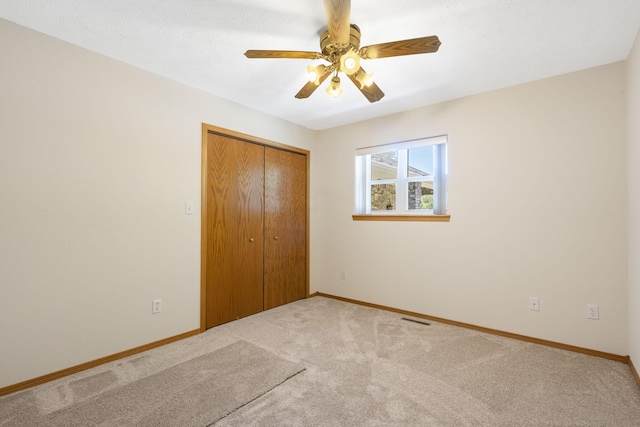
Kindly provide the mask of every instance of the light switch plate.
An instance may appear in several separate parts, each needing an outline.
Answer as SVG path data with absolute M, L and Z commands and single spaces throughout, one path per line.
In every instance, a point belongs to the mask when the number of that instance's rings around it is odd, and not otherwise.
M 194 214 L 194 203 L 192 202 L 186 202 L 185 205 L 185 214 L 190 215 Z

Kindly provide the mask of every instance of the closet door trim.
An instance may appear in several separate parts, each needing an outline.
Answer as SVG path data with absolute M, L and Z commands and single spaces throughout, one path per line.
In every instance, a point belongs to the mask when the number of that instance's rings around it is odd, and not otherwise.
M 207 173 L 208 155 L 209 155 L 207 142 L 209 134 L 216 134 L 235 139 L 251 143 L 304 155 L 306 164 L 306 235 L 305 298 L 309 298 L 309 244 L 310 232 L 309 228 L 310 172 L 310 152 L 307 150 L 271 141 L 257 137 L 203 123 L 202 126 L 202 155 L 201 178 L 201 285 L 200 308 L 200 331 L 204 332 L 206 329 L 207 276 L 206 278 L 207 255 L 207 237 L 208 233 L 207 212 L 207 182 L 208 178 Z

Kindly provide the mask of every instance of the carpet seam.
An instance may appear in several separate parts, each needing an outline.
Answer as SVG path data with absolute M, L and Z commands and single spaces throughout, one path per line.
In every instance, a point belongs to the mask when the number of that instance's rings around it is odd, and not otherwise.
M 299 371 L 286 378 L 281 382 L 275 385 L 258 396 L 230 411 L 226 414 L 206 426 L 207 427 L 211 427 L 220 421 L 225 418 L 249 404 L 260 398 L 276 388 L 283 384 L 290 379 L 305 371 L 306 369 L 305 367 Z

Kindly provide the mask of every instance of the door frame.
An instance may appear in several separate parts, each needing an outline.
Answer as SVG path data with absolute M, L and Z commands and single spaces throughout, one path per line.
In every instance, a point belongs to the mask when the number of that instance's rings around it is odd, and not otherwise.
M 207 280 L 206 274 L 207 256 L 208 217 L 207 206 L 207 188 L 206 184 L 208 180 L 207 170 L 208 158 L 209 154 L 207 140 L 210 133 L 217 134 L 247 142 L 300 154 L 305 156 L 306 170 L 306 259 L 305 298 L 309 298 L 309 270 L 310 262 L 309 258 L 310 252 L 310 173 L 310 152 L 307 150 L 271 141 L 265 139 L 204 123 L 202 123 L 202 152 L 201 175 L 201 268 L 200 301 L 200 332 L 206 331 L 206 304 L 207 292 L 206 288 Z

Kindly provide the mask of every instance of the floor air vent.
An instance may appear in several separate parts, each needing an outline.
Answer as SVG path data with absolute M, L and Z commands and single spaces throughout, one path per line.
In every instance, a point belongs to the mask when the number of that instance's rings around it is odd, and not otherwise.
M 404 320 L 420 324 L 427 325 L 431 325 L 428 322 L 414 319 L 403 317 L 402 320 Z

